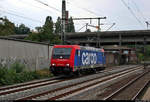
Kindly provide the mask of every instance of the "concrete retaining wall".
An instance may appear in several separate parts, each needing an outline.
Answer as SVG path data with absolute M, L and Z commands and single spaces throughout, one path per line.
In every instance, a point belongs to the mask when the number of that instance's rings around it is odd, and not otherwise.
M 16 41 L 12 40 L 0 39 L 0 66 L 5 66 L 10 67 L 13 63 L 17 62 L 16 61 L 21 63 L 25 65 L 28 70 L 37 70 L 45 68 L 49 68 L 50 60 L 51 56 L 52 46 L 50 46 L 47 44 L 42 44 L 26 42 Z

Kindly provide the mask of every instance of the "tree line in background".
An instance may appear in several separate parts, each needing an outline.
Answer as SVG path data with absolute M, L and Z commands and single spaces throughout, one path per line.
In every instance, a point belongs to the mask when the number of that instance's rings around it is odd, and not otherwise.
M 10 21 L 5 17 L 4 18 L 0 18 L 0 36 L 5 36 L 17 34 L 28 34 L 30 35 L 26 38 L 24 39 L 27 40 L 42 42 L 47 42 L 51 44 L 60 44 L 61 42 L 60 38 L 61 30 L 61 19 L 62 18 L 58 17 L 56 23 L 54 24 L 51 16 L 47 16 L 45 22 L 45 24 L 43 26 L 39 27 L 35 27 L 35 28 L 37 32 L 31 31 L 31 29 L 27 27 L 23 24 L 22 24 L 15 26 L 15 24 Z M 67 33 L 71 32 L 75 32 L 75 30 L 74 23 L 72 18 L 71 16 L 68 20 L 68 24 L 66 26 L 66 31 Z
M 0 18 L 0 36 L 5 36 L 17 34 L 29 34 L 30 32 L 30 28 L 27 27 L 23 24 L 18 25 L 20 26 L 15 26 L 15 24 L 10 21 L 5 17 L 4 18 Z

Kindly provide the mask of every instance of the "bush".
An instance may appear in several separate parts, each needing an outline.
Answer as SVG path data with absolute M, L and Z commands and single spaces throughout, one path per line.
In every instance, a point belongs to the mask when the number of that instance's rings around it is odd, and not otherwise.
M 49 76 L 53 76 L 49 73 L 49 70 L 48 69 L 44 69 L 36 72 L 34 71 L 32 72 L 24 71 L 25 67 L 24 65 L 20 64 L 17 62 L 13 64 L 12 65 L 9 69 L 5 67 L 0 67 L 0 85 L 11 85 L 13 84 L 25 82 L 37 79 L 46 78 L 51 77 Z
M 8 68 L 4 69 L 1 69 L 2 72 L 4 72 L 2 76 L 1 74 L 2 77 L 0 77 L 0 81 L 2 85 L 10 85 L 15 83 L 15 80 L 14 82 L 16 75 L 16 74 L 15 70 L 11 69 L 6 69 Z
M 25 66 L 24 65 L 19 63 L 20 62 L 15 62 L 15 63 L 11 65 L 10 69 L 13 69 L 17 72 L 15 73 L 19 73 L 23 72 L 24 68 L 25 70 Z
M 8 69 L 4 67 L 0 67 L 0 78 L 2 78 L 6 73 Z
M 141 53 L 138 53 L 138 59 L 141 61 L 143 61 L 144 57 L 145 56 Z

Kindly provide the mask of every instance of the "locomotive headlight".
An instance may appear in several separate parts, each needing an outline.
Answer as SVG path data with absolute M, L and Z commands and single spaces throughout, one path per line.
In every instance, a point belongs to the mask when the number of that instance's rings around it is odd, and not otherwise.
M 71 65 L 67 64 L 65 65 L 68 67 Z
M 57 65 L 53 63 L 52 66 L 53 66 Z

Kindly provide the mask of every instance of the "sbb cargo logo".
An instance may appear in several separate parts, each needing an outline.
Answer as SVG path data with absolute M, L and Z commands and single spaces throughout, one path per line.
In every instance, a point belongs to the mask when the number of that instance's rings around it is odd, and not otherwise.
M 84 52 L 82 54 L 82 63 L 83 65 L 96 64 L 97 60 L 97 56 L 96 53 L 92 53 Z

